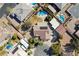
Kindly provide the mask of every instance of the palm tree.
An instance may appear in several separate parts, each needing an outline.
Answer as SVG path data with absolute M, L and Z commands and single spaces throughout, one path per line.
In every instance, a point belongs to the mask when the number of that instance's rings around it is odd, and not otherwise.
M 30 29 L 31 27 L 31 23 L 29 22 L 27 22 L 21 25 L 21 29 L 22 31 L 26 31 Z
M 51 21 L 52 17 L 49 15 L 48 15 L 45 20 L 46 21 L 48 22 Z

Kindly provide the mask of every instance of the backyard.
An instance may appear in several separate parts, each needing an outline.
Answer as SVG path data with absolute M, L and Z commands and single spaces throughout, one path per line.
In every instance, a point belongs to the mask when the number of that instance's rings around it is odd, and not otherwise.
M 38 22 L 42 22 L 42 19 L 36 15 L 33 15 L 33 16 L 29 18 L 26 22 L 29 22 L 33 25 L 37 24 Z

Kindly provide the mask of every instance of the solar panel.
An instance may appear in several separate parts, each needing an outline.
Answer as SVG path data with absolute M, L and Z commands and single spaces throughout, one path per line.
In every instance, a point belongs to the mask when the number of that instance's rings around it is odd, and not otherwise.
M 40 29 L 47 29 L 47 27 L 40 27 Z

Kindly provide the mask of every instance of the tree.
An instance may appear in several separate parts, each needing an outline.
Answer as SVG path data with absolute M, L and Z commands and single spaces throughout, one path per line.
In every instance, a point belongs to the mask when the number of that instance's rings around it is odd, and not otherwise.
M 27 22 L 21 25 L 21 27 L 22 31 L 26 31 L 30 29 L 31 27 L 31 23 L 29 22 Z
M 18 39 L 17 38 L 17 34 L 15 34 L 12 36 L 12 40 Z
M 41 45 L 42 47 L 43 43 L 39 38 L 31 38 L 28 40 L 29 46 L 29 48 L 33 48 L 39 45 Z
M 0 51 L 3 50 L 4 46 L 5 45 L 1 46 L 0 47 Z
M 49 22 L 52 18 L 49 14 L 45 19 L 45 21 Z
M 7 53 L 4 48 L 5 48 L 6 43 L 5 45 L 4 43 L 4 45 L 0 46 L 0 56 L 5 55 Z
M 75 54 L 76 56 L 79 51 L 79 39 L 71 39 L 70 43 L 72 47 L 73 47 L 76 54 Z
M 6 55 L 8 53 L 4 50 L 0 51 L 0 56 Z
M 20 26 L 19 24 L 17 27 L 16 25 L 16 29 L 19 30 Z
M 35 47 L 34 44 L 29 43 L 29 45 L 28 49 L 34 48 Z
M 39 43 L 38 41 L 39 45 L 43 46 L 41 45 L 43 45 L 43 41 L 39 41 Z
M 32 44 L 34 43 L 34 42 L 33 38 L 31 38 L 27 41 Z
M 28 55 L 31 55 L 32 53 L 32 51 L 30 49 L 28 52 Z
M 30 40 L 29 38 L 29 42 L 28 40 L 30 46 L 37 46 L 39 41 L 37 40 L 39 39 L 32 38 Z
M 60 44 L 58 43 L 54 44 L 52 44 L 50 48 L 51 50 L 52 55 L 56 55 L 56 56 L 60 55 Z
M 14 9 L 10 7 L 7 7 L 7 13 L 9 14 L 14 12 Z

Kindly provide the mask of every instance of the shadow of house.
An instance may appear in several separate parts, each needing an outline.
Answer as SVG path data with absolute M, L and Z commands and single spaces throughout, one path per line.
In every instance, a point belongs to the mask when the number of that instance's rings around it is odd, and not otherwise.
M 5 3 L 0 9 L 0 18 L 4 15 L 8 15 L 9 13 L 7 10 L 8 7 L 13 8 L 18 4 L 15 3 Z
M 32 29 L 30 30 L 30 34 L 33 38 L 34 37 L 33 26 Z
M 52 56 L 52 51 L 51 53 L 52 49 L 50 47 L 47 51 L 47 55 Z
M 79 24 L 75 24 L 75 28 L 74 26 L 75 32 L 73 34 L 75 37 L 79 39 Z
M 51 42 L 54 42 L 58 41 L 59 43 L 60 35 L 58 32 L 54 30 L 53 33 L 52 37 L 53 35 L 53 40 L 52 38 Z

